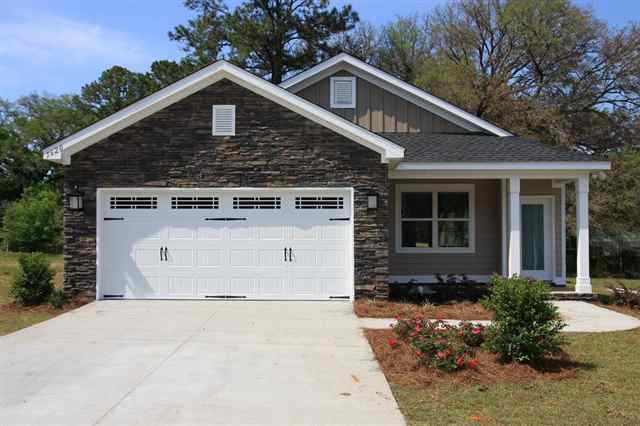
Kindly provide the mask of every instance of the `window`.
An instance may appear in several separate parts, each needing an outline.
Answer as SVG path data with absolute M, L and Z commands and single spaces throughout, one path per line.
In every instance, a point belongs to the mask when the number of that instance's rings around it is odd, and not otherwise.
M 219 209 L 219 198 L 217 197 L 206 196 L 200 197 L 193 197 L 189 196 L 185 197 L 179 196 L 181 197 L 171 197 L 171 209 L 185 209 L 189 210 L 198 209 Z
M 344 206 L 344 197 L 320 196 L 317 197 L 313 196 L 304 196 L 300 197 L 295 197 L 295 209 L 342 209 Z
M 396 189 L 396 252 L 433 252 L 468 253 L 474 251 L 474 186 L 463 184 L 441 185 L 398 185 Z
M 233 197 L 233 209 L 281 209 L 281 197 L 258 196 L 256 197 Z
M 330 80 L 330 108 L 356 108 L 356 77 L 332 77 Z
M 212 135 L 217 136 L 235 136 L 235 105 L 213 105 L 212 131 Z
M 151 209 L 157 209 L 157 196 L 111 196 L 110 199 L 110 209 L 124 209 L 128 210 Z

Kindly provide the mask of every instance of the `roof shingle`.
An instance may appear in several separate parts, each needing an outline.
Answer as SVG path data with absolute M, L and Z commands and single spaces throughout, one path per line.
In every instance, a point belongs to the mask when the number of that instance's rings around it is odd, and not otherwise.
M 470 134 L 440 134 L 418 133 L 379 133 L 380 135 L 405 148 L 404 162 L 516 162 L 579 161 L 591 161 L 598 160 L 591 156 L 565 147 L 553 146 L 537 141 L 516 136 L 508 136 L 504 137 Z

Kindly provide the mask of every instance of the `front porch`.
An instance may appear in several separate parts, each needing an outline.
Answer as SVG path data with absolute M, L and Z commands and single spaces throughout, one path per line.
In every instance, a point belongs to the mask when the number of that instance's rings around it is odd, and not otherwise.
M 390 206 L 390 252 L 389 259 L 390 283 L 435 283 L 439 274 L 465 274 L 471 281 L 486 282 L 496 273 L 506 276 L 520 275 L 550 282 L 557 286 L 564 286 L 567 281 L 566 262 L 567 192 L 575 187 L 577 216 L 577 272 L 575 294 L 592 294 L 592 289 L 589 271 L 589 225 L 588 208 L 589 172 L 581 170 L 476 170 L 468 168 L 457 170 L 442 169 L 424 170 L 428 165 L 401 164 L 391 171 Z

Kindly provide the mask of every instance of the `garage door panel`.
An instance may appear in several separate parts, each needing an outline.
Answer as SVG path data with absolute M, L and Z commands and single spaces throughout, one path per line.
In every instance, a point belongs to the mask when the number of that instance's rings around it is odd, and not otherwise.
M 173 248 L 167 250 L 166 253 L 167 258 L 166 261 L 166 266 L 171 269 L 176 268 L 190 268 L 196 265 L 194 261 L 195 256 L 194 249 L 177 249 Z
M 316 275 L 311 271 L 304 272 L 293 272 L 290 282 L 291 295 L 297 297 L 313 298 L 319 295 L 318 280 Z
M 224 259 L 224 249 L 197 249 L 197 266 L 200 268 L 219 268 L 223 265 Z
M 150 247 L 138 246 L 139 247 L 134 247 L 132 256 L 135 264 L 141 267 L 159 266 L 160 260 L 159 248 L 154 247 Z M 114 269 L 118 266 L 113 265 Z
M 291 236 L 291 240 L 296 241 L 313 241 L 317 240 L 317 226 L 308 226 L 296 225 L 292 227 Z
M 199 226 L 197 229 L 197 240 L 202 241 L 217 241 L 222 240 L 223 236 L 223 227 Z
M 169 228 L 168 235 L 168 241 L 182 241 L 186 240 L 190 241 L 195 239 L 195 231 L 192 227 L 182 226 L 177 227 L 173 226 Z
M 317 250 L 313 249 L 302 249 L 294 248 L 292 256 L 292 261 L 291 268 L 308 267 L 316 267 L 318 264 L 317 254 Z
M 343 268 L 346 264 L 346 259 L 347 255 L 346 250 L 341 250 L 337 249 L 335 250 L 331 250 L 327 249 L 327 250 L 318 251 L 319 263 L 320 266 L 327 267 L 329 268 L 334 267 Z
M 282 249 L 278 248 L 274 249 L 258 249 L 258 266 L 263 267 L 273 267 L 282 268 L 285 257 L 284 246 Z
M 229 295 L 234 296 L 243 296 L 252 295 L 255 293 L 254 289 L 253 280 L 248 276 L 232 276 L 229 280 L 229 286 L 227 290 Z
M 338 225 L 322 225 L 320 228 L 320 239 L 324 241 L 347 241 L 348 237 L 348 228 L 343 224 Z
M 218 296 L 228 294 L 227 287 L 227 280 L 217 277 L 200 277 L 196 279 L 197 291 L 197 295 L 202 297 L 211 296 Z
M 229 239 L 233 241 L 248 241 L 255 240 L 253 229 L 251 227 L 238 225 L 239 226 L 230 226 L 228 229 Z
M 281 225 L 267 225 L 265 226 L 260 226 L 258 229 L 258 239 L 261 241 L 285 241 L 285 227 Z
M 190 276 L 181 276 L 169 275 L 168 280 L 167 292 L 170 297 L 187 297 L 195 295 L 195 279 Z

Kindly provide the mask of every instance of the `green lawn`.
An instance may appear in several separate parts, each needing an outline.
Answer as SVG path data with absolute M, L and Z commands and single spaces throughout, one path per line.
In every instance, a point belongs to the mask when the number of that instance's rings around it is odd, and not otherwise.
M 598 424 L 621 425 L 640 424 L 640 408 L 638 404 L 640 392 L 640 357 L 637 352 L 640 347 L 640 329 L 628 332 L 576 334 L 570 335 L 567 350 L 574 360 L 586 364 L 576 378 L 557 381 L 540 380 L 527 384 L 505 384 L 486 386 L 437 385 L 418 390 L 401 386 L 391 383 L 394 394 L 409 424 L 414 425 L 459 424 Z
M 592 282 L 593 292 L 597 293 L 605 294 L 608 293 L 607 285 L 615 285 L 619 283 L 623 284 L 629 288 L 636 289 L 640 289 L 640 279 L 612 278 L 592 278 Z M 573 291 L 575 287 L 575 278 L 569 278 L 567 284 L 566 291 Z
M 45 306 L 28 309 L 17 309 L 7 304 L 12 302 L 9 292 L 9 288 L 13 279 L 13 275 L 17 268 L 19 254 L 15 253 L 0 252 L 0 335 L 7 334 L 20 329 L 51 318 L 62 312 Z M 61 255 L 50 255 L 52 269 L 56 272 L 54 280 L 56 287 L 62 287 L 63 265 Z

